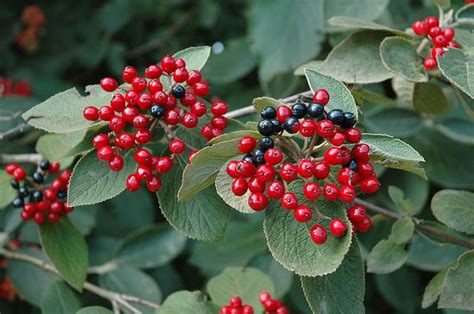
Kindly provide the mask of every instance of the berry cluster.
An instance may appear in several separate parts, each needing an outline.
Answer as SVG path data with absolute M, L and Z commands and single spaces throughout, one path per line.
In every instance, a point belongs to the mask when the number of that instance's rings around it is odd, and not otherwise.
M 129 175 L 126 184 L 129 191 L 135 191 L 140 188 L 141 182 L 145 182 L 149 190 L 155 192 L 160 189 L 161 185 L 160 175 L 169 172 L 173 165 L 172 157 L 153 156 L 151 152 L 142 146 L 152 142 L 154 129 L 159 125 L 166 131 L 169 139 L 169 149 L 172 155 L 182 154 L 185 150 L 186 143 L 177 138 L 172 128 L 180 124 L 187 128 L 196 128 L 201 117 L 206 117 L 210 119 L 210 123 L 202 126 L 201 131 L 202 136 L 209 140 L 222 134 L 227 124 L 227 119 L 223 116 L 228 110 L 228 105 L 221 101 L 213 103 L 209 115 L 207 105 L 197 98 L 207 96 L 209 92 L 209 85 L 202 80 L 200 72 L 194 70 L 188 71 L 184 60 L 180 58 L 175 60 L 172 56 L 167 56 L 161 59 L 161 65 L 149 65 L 144 72 L 144 77 L 139 77 L 136 68 L 129 66 L 125 67 L 122 73 L 123 80 L 131 85 L 131 89 L 120 87 L 114 78 L 103 78 L 100 83 L 102 89 L 108 92 L 119 91 L 112 96 L 110 104 L 98 108 L 91 106 L 85 108 L 83 114 L 84 118 L 91 121 L 101 120 L 108 122 L 111 132 L 107 134 L 103 133 L 96 135 L 93 140 L 93 145 L 97 152 L 99 160 L 108 162 L 111 170 L 118 172 L 122 170 L 124 163 L 122 156 L 125 151 L 135 149 L 134 158 L 138 165 L 136 172 Z M 192 151 L 189 160 L 196 151 Z
M 264 137 L 260 139 L 257 148 L 257 139 L 248 135 L 241 138 L 238 145 L 239 151 L 245 154 L 242 160 L 233 160 L 228 163 L 226 170 L 228 175 L 233 178 L 232 191 L 236 196 L 243 196 L 249 191 L 248 201 L 249 207 L 256 211 L 264 210 L 269 205 L 269 199 L 279 199 L 282 207 L 288 210 L 293 210 L 293 216 L 298 222 L 305 223 L 313 220 L 313 211 L 310 207 L 321 195 L 329 202 L 341 201 L 345 203 L 352 203 L 355 199 L 358 191 L 368 194 L 375 193 L 380 185 L 369 159 L 369 146 L 360 142 L 362 135 L 360 131 L 353 127 L 356 122 L 354 115 L 337 109 L 325 112 L 324 107 L 330 99 L 326 90 L 318 90 L 314 95 L 312 103 L 308 104 L 297 102 L 291 108 L 284 105 L 277 108 L 267 107 L 262 110 L 262 120 L 259 124 L 259 131 Z M 313 137 L 313 147 L 309 147 L 306 156 L 295 163 L 287 162 L 281 150 L 275 147 L 275 141 L 269 136 L 274 134 L 275 126 L 283 120 L 284 130 L 294 133 L 298 130 L 303 137 Z M 337 218 L 332 219 L 321 214 L 315 207 L 317 222 L 310 230 L 310 236 L 317 245 L 327 241 L 327 229 L 319 223 L 324 220 L 329 220 L 329 228 L 332 236 L 339 237 L 345 235 L 347 227 L 344 222 Z M 367 232 L 371 224 L 369 216 L 362 212 L 364 217 L 360 219 L 361 207 L 357 206 L 357 215 L 350 219 L 357 231 Z M 303 191 L 305 200 L 299 200 L 296 194 L 286 190 L 286 185 L 299 177 L 305 180 Z M 319 135 L 323 141 L 318 147 L 330 146 L 322 156 L 313 158 L 313 150 Z M 262 121 L 270 121 L 272 132 L 263 127 Z M 330 173 L 332 167 L 338 171 L 337 178 L 331 178 Z M 307 114 L 311 117 L 300 121 Z M 276 139 L 283 140 L 279 134 Z M 352 206 L 348 212 L 354 211 Z M 335 184 L 336 179 L 340 186 Z
M 24 96 L 28 97 L 32 95 L 32 91 L 31 91 L 29 82 L 27 81 L 15 81 L 17 82 L 12 81 L 12 79 L 4 77 L 0 77 L 0 97 L 7 96 L 17 95 L 18 96 Z
M 266 314 L 289 314 L 288 310 L 279 299 L 272 299 L 270 294 L 267 292 L 263 292 L 259 294 L 259 300 L 264 308 Z M 220 314 L 253 314 L 254 310 L 252 306 L 248 305 L 243 305 L 242 300 L 239 296 L 231 297 L 230 303 L 220 309 Z
M 60 165 L 58 162 L 51 162 L 44 160 L 39 163 L 37 170 L 33 173 L 32 177 L 27 176 L 26 170 L 16 163 L 11 163 L 6 166 L 5 171 L 12 176 L 11 186 L 18 191 L 18 195 L 13 201 L 13 206 L 17 208 L 23 208 L 21 214 L 21 218 L 25 221 L 32 219 L 38 224 L 42 224 L 47 220 L 52 223 L 58 222 L 60 218 L 70 213 L 73 209 L 66 202 L 68 186 L 71 174 L 69 170 L 65 170 L 59 173 Z M 58 177 L 49 183 L 45 182 L 48 175 L 58 173 Z
M 432 40 L 431 41 L 433 46 L 430 56 L 424 59 L 423 65 L 426 70 L 435 70 L 438 66 L 436 58 L 439 55 L 443 55 L 445 51 L 448 47 L 459 48 L 459 44 L 454 40 L 455 32 L 453 28 L 447 27 L 443 30 L 439 25 L 439 20 L 435 17 L 431 16 L 427 17 L 422 21 L 419 20 L 413 23 L 412 28 L 415 33 L 420 36 L 425 36 Z
M 24 29 L 18 34 L 15 40 L 18 47 L 24 51 L 29 53 L 33 53 L 37 51 L 39 46 L 39 38 L 43 30 L 43 26 L 46 21 L 46 17 L 41 8 L 36 5 L 29 5 L 23 9 L 22 14 L 22 21 L 24 25 Z

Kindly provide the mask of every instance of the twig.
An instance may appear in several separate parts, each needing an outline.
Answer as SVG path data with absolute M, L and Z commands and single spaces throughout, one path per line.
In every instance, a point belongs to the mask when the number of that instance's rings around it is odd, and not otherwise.
M 89 282 L 85 282 L 83 286 L 84 289 L 95 294 L 104 298 L 110 300 L 114 308 L 114 312 L 116 312 L 116 307 L 113 303 L 118 304 L 129 310 L 133 313 L 140 314 L 138 313 L 142 313 L 128 302 L 131 302 L 141 304 L 149 307 L 153 309 L 158 309 L 160 305 L 137 297 L 119 293 L 104 289 Z M 30 263 L 56 275 L 60 275 L 53 265 L 52 265 L 46 261 L 40 259 L 26 254 L 10 251 L 0 247 L 0 255 L 1 255 L 7 258 L 26 262 Z
M 21 115 L 23 111 L 20 111 L 16 112 L 10 115 L 6 116 L 0 116 L 0 121 L 11 121 L 15 119 Z
M 313 135 L 312 139 L 309 145 L 308 150 L 306 154 L 305 158 L 308 159 L 311 157 L 313 150 L 314 147 L 318 139 L 318 137 L 316 133 L 315 135 Z
M 32 163 L 36 164 L 40 162 L 42 160 L 42 156 L 39 154 L 0 154 L 0 164 L 10 163 L 14 162 L 21 163 Z

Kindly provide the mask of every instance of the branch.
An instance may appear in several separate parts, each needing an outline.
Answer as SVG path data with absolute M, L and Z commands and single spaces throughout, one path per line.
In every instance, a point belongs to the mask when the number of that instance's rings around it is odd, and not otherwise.
M 39 154 L 0 154 L 0 164 L 13 163 L 11 162 L 22 163 L 33 163 L 37 164 L 38 163 L 43 159 L 41 155 Z
M 104 289 L 89 282 L 85 282 L 83 288 L 86 290 L 111 301 L 115 313 L 117 310 L 117 304 L 121 305 L 129 310 L 133 313 L 140 314 L 140 311 L 130 304 L 130 302 L 141 304 L 149 307 L 153 309 L 158 309 L 160 305 L 137 297 L 119 293 Z M 25 254 L 11 251 L 1 248 L 0 251 L 0 255 L 5 257 L 11 259 L 27 262 L 32 264 L 47 271 L 60 276 L 59 272 L 55 268 L 54 266 L 45 261 L 35 257 Z

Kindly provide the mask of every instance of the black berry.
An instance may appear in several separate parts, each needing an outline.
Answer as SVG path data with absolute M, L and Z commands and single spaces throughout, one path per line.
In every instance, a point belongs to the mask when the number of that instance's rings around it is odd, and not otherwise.
M 258 165 L 266 163 L 265 162 L 264 158 L 265 152 L 259 149 L 258 149 L 254 152 L 253 157 L 253 162 Z
M 274 131 L 275 133 L 279 133 L 283 131 L 283 127 L 280 121 L 276 119 L 272 119 L 271 121 L 273 125 Z
M 349 112 L 345 112 L 344 115 L 344 120 L 341 125 L 341 127 L 345 128 L 349 128 L 353 127 L 356 123 L 357 122 L 355 117 L 353 113 Z
M 19 189 L 19 195 L 23 198 L 28 196 L 29 195 L 29 191 L 27 187 L 25 186 L 21 187 Z
M 49 169 L 50 164 L 48 160 L 42 160 L 39 165 L 39 166 L 41 170 L 46 171 Z
M 12 204 L 13 204 L 14 207 L 17 208 L 23 207 L 24 203 L 23 199 L 20 197 L 18 197 L 14 199 Z
M 264 119 L 266 120 L 261 120 L 258 124 L 258 129 L 259 133 L 265 136 L 269 136 L 274 134 L 274 127 L 272 122 L 270 121 L 272 120 Z
M 152 116 L 156 118 L 160 118 L 164 115 L 165 111 L 165 108 L 163 106 L 155 105 L 151 107 L 150 112 Z
M 242 160 L 251 162 L 255 162 L 254 161 L 252 153 L 247 153 L 243 158 Z
M 349 168 L 353 171 L 357 171 L 357 166 L 358 168 L 357 162 L 355 160 L 351 160 L 348 165 Z
M 57 192 L 57 198 L 60 199 L 65 199 L 67 196 L 67 192 L 65 190 L 61 190 Z
M 274 141 L 269 137 L 263 137 L 259 142 L 259 146 L 261 150 L 265 151 L 270 148 L 273 148 L 274 146 Z
M 292 115 L 293 117 L 298 119 L 302 118 L 306 115 L 307 111 L 307 107 L 306 104 L 300 102 L 296 102 L 292 107 Z
M 262 110 L 261 115 L 263 119 L 275 119 L 277 115 L 276 112 L 275 108 L 271 107 L 272 106 L 267 106 Z
M 333 109 L 335 110 L 331 110 L 327 115 L 327 119 L 333 123 L 337 125 L 341 125 L 344 121 L 344 114 L 342 110 L 338 109 Z
M 183 86 L 179 84 L 175 84 L 172 88 L 172 92 L 171 90 L 173 96 L 179 99 L 184 97 L 186 92 L 184 87 Z
M 43 199 L 43 195 L 42 191 L 41 191 L 38 190 L 33 192 L 31 197 L 34 202 L 38 202 L 42 200 Z
M 309 116 L 313 118 L 317 118 L 321 116 L 323 114 L 324 110 L 324 106 L 318 103 L 311 103 L 308 107 L 307 112 Z
M 43 174 L 39 172 L 35 172 L 33 175 L 33 179 L 35 183 L 43 183 L 44 179 L 44 178 Z
M 289 133 L 293 134 L 299 131 L 299 122 L 297 118 L 293 117 L 290 117 L 286 119 L 283 125 L 283 128 Z
M 20 185 L 18 181 L 14 179 L 13 180 L 12 178 L 11 183 L 12 188 L 17 189 L 21 188 L 20 187 Z

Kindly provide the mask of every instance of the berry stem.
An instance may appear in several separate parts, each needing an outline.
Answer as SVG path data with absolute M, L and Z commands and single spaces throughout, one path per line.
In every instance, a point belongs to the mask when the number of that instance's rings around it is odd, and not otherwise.
M 158 121 L 165 131 L 166 135 L 169 140 L 173 140 L 178 138 L 176 134 L 172 128 L 171 128 L 162 121 L 157 119 L 156 121 Z M 186 146 L 187 147 L 192 150 L 197 150 L 196 148 L 189 144 L 185 142 L 184 143 Z
M 312 138 L 305 156 L 306 159 L 310 159 L 311 156 L 316 143 L 318 139 L 318 135 L 316 133 Z

